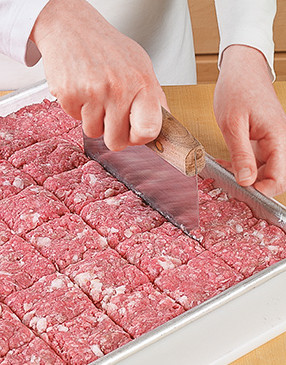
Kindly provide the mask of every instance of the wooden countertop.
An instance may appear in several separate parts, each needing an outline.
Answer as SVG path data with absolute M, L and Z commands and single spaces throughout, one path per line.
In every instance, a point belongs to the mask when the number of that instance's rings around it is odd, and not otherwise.
M 183 124 L 191 130 L 193 135 L 205 146 L 207 152 L 216 158 L 228 159 L 229 155 L 225 143 L 215 120 L 212 107 L 213 99 L 214 85 L 205 85 L 185 86 L 169 86 L 164 88 L 171 111 Z M 286 332 L 239 359 L 230 365 L 286 365 Z M 286 82 L 276 82 L 274 86 L 280 100 L 286 112 Z M 286 193 L 275 198 L 286 206 Z M 0 97 L 8 92 L 0 91 Z

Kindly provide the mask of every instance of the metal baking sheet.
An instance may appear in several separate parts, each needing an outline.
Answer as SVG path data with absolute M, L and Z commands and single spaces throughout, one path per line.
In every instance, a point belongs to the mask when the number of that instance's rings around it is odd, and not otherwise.
M 245 280 L 203 303 L 109 354 L 90 364 L 94 365 L 138 365 L 145 364 L 184 365 L 188 364 L 203 365 L 221 365 L 228 364 L 255 348 L 286 331 L 286 293 L 285 289 L 286 277 L 286 260 L 283 260 Z M 214 178 L 217 186 L 222 188 L 231 196 L 248 204 L 256 217 L 265 219 L 286 231 L 286 211 L 284 206 L 272 199 L 266 197 L 252 188 L 242 188 L 235 181 L 234 176 L 214 161 L 210 156 L 206 156 L 206 168 L 202 171 L 201 176 Z M 54 99 L 48 90 L 47 83 L 44 81 L 0 98 L 0 115 L 4 116 L 15 111 L 24 106 L 42 101 L 43 98 Z

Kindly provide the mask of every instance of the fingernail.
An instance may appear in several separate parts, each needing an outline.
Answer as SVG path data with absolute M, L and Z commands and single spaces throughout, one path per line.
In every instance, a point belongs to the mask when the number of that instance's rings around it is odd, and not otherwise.
M 248 168 L 244 168 L 240 170 L 239 170 L 237 174 L 237 177 L 238 181 L 242 182 L 248 180 L 250 177 L 251 179 L 252 174 L 251 170 Z

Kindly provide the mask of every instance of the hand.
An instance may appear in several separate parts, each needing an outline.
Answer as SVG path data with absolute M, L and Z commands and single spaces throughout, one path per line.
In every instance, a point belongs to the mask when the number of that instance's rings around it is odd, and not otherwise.
M 50 91 L 58 100 L 65 111 L 73 117 L 83 121 L 83 130 L 87 136 L 95 138 L 104 134 L 104 139 L 108 148 L 112 150 L 123 150 L 127 145 L 144 144 L 156 138 L 161 128 L 161 105 L 167 108 L 166 98 L 155 76 L 150 59 L 145 51 L 135 42 L 122 34 L 109 24 L 93 7 L 83 0 L 50 0 L 40 14 L 35 24 L 30 38 L 36 43 L 42 55 L 45 72 Z
M 274 90 L 268 65 L 263 55 L 258 50 L 246 46 L 234 45 L 229 47 L 224 51 L 219 78 L 216 86 L 214 98 L 214 110 L 216 118 L 230 152 L 231 158 L 231 168 L 239 185 L 248 186 L 254 184 L 255 188 L 268 196 L 274 196 L 286 190 L 286 166 L 285 162 L 286 150 L 286 116 Z

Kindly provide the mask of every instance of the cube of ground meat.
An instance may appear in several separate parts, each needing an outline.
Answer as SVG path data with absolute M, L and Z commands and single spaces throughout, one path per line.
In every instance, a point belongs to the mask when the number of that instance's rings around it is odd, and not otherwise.
M 150 230 L 162 224 L 165 220 L 159 213 L 148 206 L 138 197 L 133 192 L 130 191 L 101 201 L 96 201 L 88 204 L 81 210 L 80 214 L 87 223 L 93 228 L 97 229 L 99 233 L 106 237 L 110 246 L 114 248 L 118 243 L 124 239 L 129 238 L 134 234 Z
M 243 276 L 231 268 L 221 259 L 217 257 L 211 252 L 206 251 L 192 259 L 186 264 L 170 270 L 163 271 L 161 275 L 155 280 L 155 284 L 163 291 L 179 303 L 186 309 L 190 309 L 232 286 L 242 280 Z
M 4 304 L 0 304 L 0 359 L 6 355 L 10 350 L 18 348 L 27 343 L 28 343 L 35 337 L 31 330 L 21 323 L 18 317 Z
M 186 263 L 192 258 L 196 256 L 204 250 L 202 246 L 196 241 L 190 238 L 179 229 L 175 227 L 170 223 L 167 222 L 159 227 L 153 229 L 149 232 L 146 232 L 134 235 L 129 239 L 122 241 L 117 245 L 116 250 L 122 255 L 131 263 L 135 265 L 147 275 L 152 282 L 163 270 L 164 270 L 173 268 Z
M 68 266 L 64 272 L 64 273 L 70 277 L 79 287 L 93 299 L 94 303 L 104 300 L 107 301 L 114 295 L 120 292 L 124 293 L 129 292 L 140 285 L 148 282 L 148 277 L 135 267 L 136 266 L 131 265 L 125 260 L 115 251 L 111 249 L 108 249 L 98 253 L 94 253 L 88 252 L 85 259 L 76 264 Z
M 274 257 L 281 260 L 286 258 L 286 235 L 284 231 L 278 227 L 273 225 L 268 224 L 265 220 L 260 220 L 252 227 L 251 227 L 248 233 L 254 236 L 259 240 L 259 244 L 263 247 L 267 247 L 271 252 Z
M 70 264 L 75 263 L 82 259 L 84 254 L 87 250 L 100 251 L 107 247 L 107 241 L 88 225 L 78 216 L 74 214 L 67 214 L 59 218 L 54 219 L 42 225 L 31 231 L 26 235 L 26 239 L 40 251 L 42 255 L 52 261 L 61 270 Z
M 84 146 L 83 137 L 82 126 L 80 125 L 77 127 L 72 129 L 68 132 L 61 135 L 61 138 L 76 144 L 80 147 L 83 152 L 84 150 Z
M 55 271 L 55 267 L 45 258 L 41 256 L 33 246 L 26 242 L 21 237 L 14 236 L 6 243 L 0 247 L 0 300 L 3 301 L 7 296 L 13 292 L 29 287 L 35 282 L 43 276 L 51 274 Z
M 63 365 L 65 364 L 57 355 L 42 339 L 35 337 L 30 343 L 26 344 L 19 348 L 9 351 L 3 360 L 2 365 L 21 365 L 26 364 L 49 365 Z
M 274 258 L 270 250 L 266 247 L 259 245 L 259 240 L 255 237 L 251 235 L 247 234 L 237 234 L 237 235 L 230 237 L 215 244 L 211 246 L 209 250 L 214 253 L 218 256 L 222 258 L 226 263 L 240 273 L 246 278 L 259 271 L 269 266 L 271 262 Z
M 116 295 L 107 303 L 103 302 L 102 304 L 108 315 L 112 319 L 127 332 L 133 337 L 135 338 L 155 328 L 173 318 L 184 312 L 182 307 L 165 294 L 158 291 L 150 284 L 146 284 L 137 288 L 130 293 L 119 293 Z
M 40 142 L 26 148 L 20 151 L 15 152 L 9 159 L 9 162 L 13 164 L 15 167 L 20 168 L 34 178 L 37 183 L 42 185 L 47 177 L 66 171 L 73 169 L 87 162 L 87 158 L 79 147 L 64 140 L 54 138 L 49 140 Z
M 63 203 L 60 202 L 53 194 L 41 187 L 37 186 L 29 186 L 18 194 L 0 201 L 0 217 L 4 220 L 8 227 L 18 234 L 24 236 L 29 231 L 35 228 L 41 224 L 51 219 L 56 218 L 68 212 L 68 210 Z
M 92 303 L 88 298 L 78 287 L 73 284 L 67 276 L 57 273 L 44 277 L 27 289 L 13 293 L 5 299 L 6 304 L 14 311 L 24 324 L 35 331 L 38 335 L 42 335 L 52 326 L 63 323 L 74 318 L 84 311 L 94 307 Z
M 4 222 L 0 220 L 0 246 L 2 245 L 10 239 L 12 235 L 12 233 L 11 231 L 8 227 Z
M 0 199 L 6 198 L 10 196 L 15 195 L 25 188 L 30 185 L 35 184 L 35 182 L 32 177 L 24 172 L 13 167 L 9 162 L 4 160 L 0 160 Z
M 200 227 L 197 229 L 190 232 L 190 234 L 201 242 L 203 246 L 207 248 L 213 244 L 232 235 L 246 231 L 258 221 L 254 217 L 249 207 L 244 203 L 231 198 L 230 200 L 226 201 L 213 200 L 207 202 L 200 206 Z M 205 241 L 207 241 L 208 246 L 205 246 Z
M 95 161 L 89 161 L 88 163 L 76 169 L 49 178 L 44 182 L 44 187 L 54 193 L 60 200 L 64 201 L 65 205 L 73 212 L 79 214 L 82 208 L 89 203 L 97 200 L 101 200 L 127 191 L 127 188 L 121 183 L 110 175 Z
M 52 347 L 68 364 L 81 365 L 89 364 L 91 362 L 125 344 L 131 340 L 130 336 L 118 326 L 106 315 L 102 312 L 94 308 L 94 310 L 84 312 L 72 320 L 59 325 L 54 326 L 46 333 L 46 340 Z

